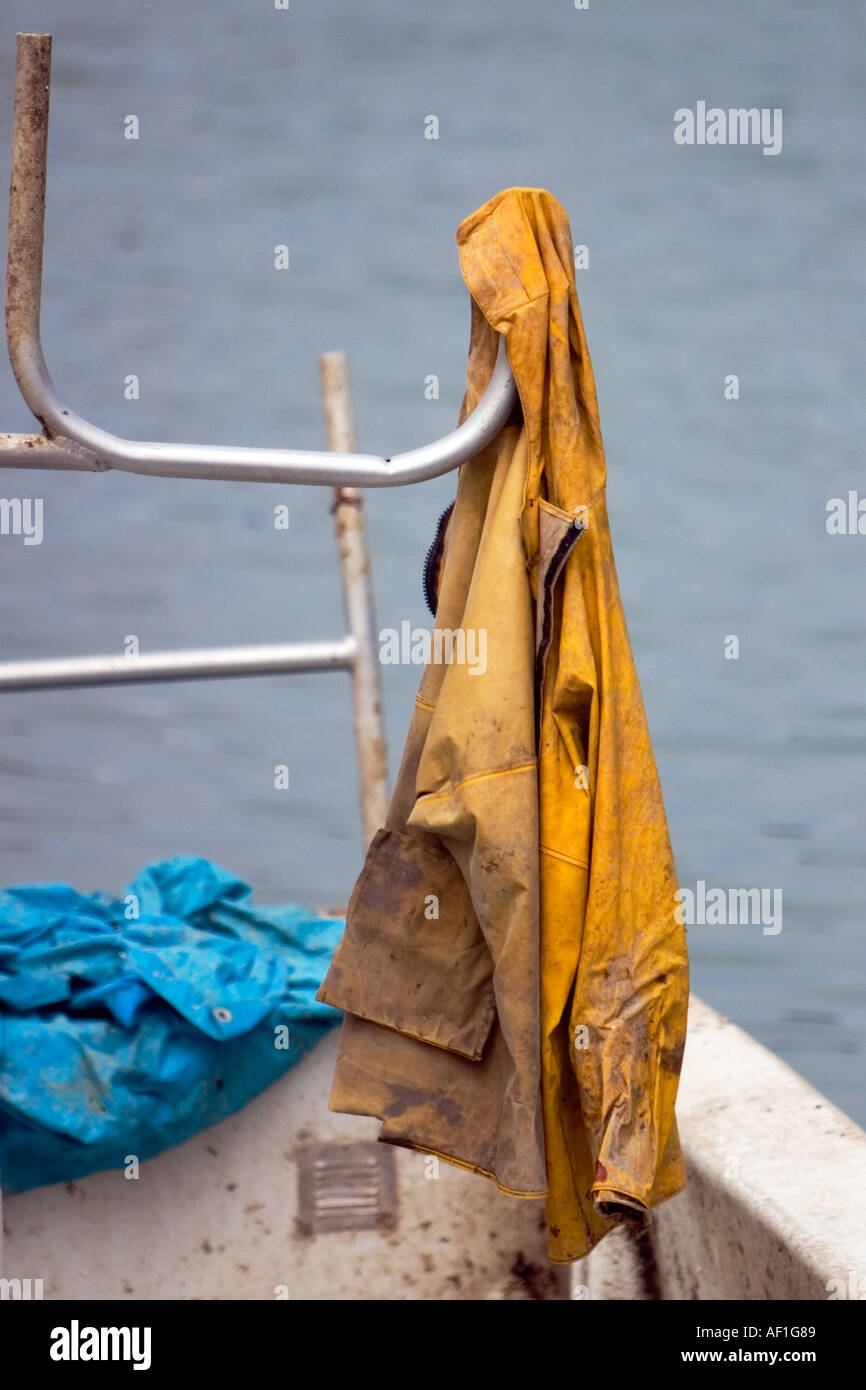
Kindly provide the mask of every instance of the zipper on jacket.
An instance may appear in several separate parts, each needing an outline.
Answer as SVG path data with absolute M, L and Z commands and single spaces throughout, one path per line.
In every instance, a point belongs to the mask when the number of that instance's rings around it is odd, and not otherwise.
M 447 506 L 438 519 L 434 538 L 426 554 L 423 570 L 423 588 L 426 605 L 435 620 L 437 597 L 437 582 L 447 524 L 455 504 L 456 499 Z

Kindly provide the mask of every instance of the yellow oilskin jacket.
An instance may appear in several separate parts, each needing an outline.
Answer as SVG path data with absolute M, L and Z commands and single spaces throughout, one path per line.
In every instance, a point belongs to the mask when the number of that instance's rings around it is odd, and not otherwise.
M 375 836 L 349 904 L 346 929 L 318 997 L 346 1012 L 330 1101 L 333 1110 L 379 1117 L 382 1140 L 424 1151 L 484 1175 L 515 1197 L 546 1197 L 550 1258 L 561 1263 L 581 1258 L 629 1211 L 642 1212 L 682 1189 L 685 1181 L 674 1110 L 685 1037 L 688 977 L 684 929 L 675 919 L 675 871 L 660 787 L 619 592 L 605 502 L 605 467 L 594 381 L 576 293 L 572 239 L 565 211 L 545 190 L 512 187 L 464 220 L 457 233 L 462 271 L 473 300 L 468 379 L 461 419 L 474 409 L 488 382 L 502 333 L 519 393 L 519 409 L 490 445 L 463 466 L 442 547 L 434 628 L 386 825 Z

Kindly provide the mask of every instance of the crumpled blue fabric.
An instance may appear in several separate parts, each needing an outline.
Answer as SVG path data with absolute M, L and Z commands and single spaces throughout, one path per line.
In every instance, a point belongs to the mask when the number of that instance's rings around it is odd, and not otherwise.
M 147 1159 L 236 1111 L 295 1064 L 343 1015 L 314 998 L 344 926 L 343 918 L 324 918 L 296 905 L 254 908 L 250 886 L 204 858 L 176 857 L 146 866 L 119 900 L 101 892 L 87 897 L 65 884 L 27 885 L 0 890 L 0 1180 L 5 1191 L 15 1192 L 127 1164 L 130 1156 Z

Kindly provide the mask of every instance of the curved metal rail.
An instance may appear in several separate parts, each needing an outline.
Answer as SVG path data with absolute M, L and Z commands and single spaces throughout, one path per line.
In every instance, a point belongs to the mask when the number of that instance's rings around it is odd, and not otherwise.
M 6 322 L 9 356 L 21 393 L 46 432 L 42 436 L 0 435 L 0 466 L 102 470 L 115 469 L 157 476 L 364 487 L 396 486 L 428 480 L 454 469 L 480 451 L 508 420 L 516 399 L 516 388 L 501 337 L 495 367 L 485 393 L 472 415 L 458 428 L 437 441 L 393 457 L 320 451 L 136 441 L 118 437 L 96 426 L 65 405 L 50 376 L 41 345 L 40 320 L 51 58 L 51 35 L 24 32 L 17 36 L 7 268 Z

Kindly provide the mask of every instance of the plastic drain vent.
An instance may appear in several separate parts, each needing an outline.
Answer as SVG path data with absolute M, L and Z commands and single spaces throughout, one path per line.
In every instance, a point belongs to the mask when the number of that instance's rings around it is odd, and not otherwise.
M 346 1230 L 370 1230 L 391 1231 L 397 1227 L 397 1193 L 395 1157 L 390 1147 L 373 1141 L 346 1146 L 326 1145 L 305 1151 L 299 1158 L 299 1194 L 297 1226 L 299 1234 L 307 1236 Z

